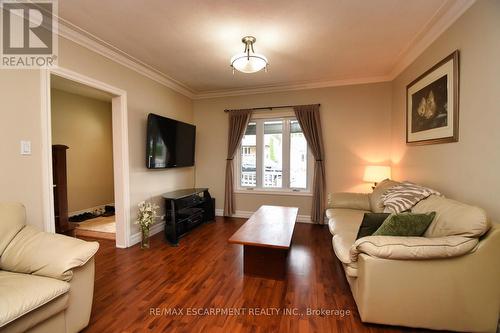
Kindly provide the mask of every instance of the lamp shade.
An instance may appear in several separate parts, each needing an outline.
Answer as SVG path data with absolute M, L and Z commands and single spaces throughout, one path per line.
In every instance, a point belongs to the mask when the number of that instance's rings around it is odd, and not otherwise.
M 376 183 L 386 179 L 390 179 L 391 177 L 391 168 L 388 166 L 367 166 L 365 169 L 363 180 L 367 182 L 371 182 Z
M 246 36 L 242 38 L 242 42 L 245 46 L 244 52 L 237 54 L 231 58 L 231 66 L 233 69 L 233 75 L 235 69 L 243 73 L 255 73 L 265 69 L 267 73 L 268 60 L 264 55 L 255 53 L 254 48 L 254 43 L 256 42 L 256 38 L 252 36 Z
M 231 65 L 236 69 L 241 72 L 246 73 L 255 73 L 265 68 L 268 63 L 266 57 L 262 55 L 254 53 L 246 54 L 242 53 L 234 56 L 231 60 Z

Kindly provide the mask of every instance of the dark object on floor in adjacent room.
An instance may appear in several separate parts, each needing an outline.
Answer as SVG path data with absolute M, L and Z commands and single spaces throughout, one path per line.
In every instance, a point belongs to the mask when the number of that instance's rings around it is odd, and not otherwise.
M 114 216 L 115 214 L 115 208 L 114 206 L 106 205 L 105 207 L 105 211 L 101 216 L 105 217 Z
M 107 217 L 114 216 L 115 214 L 115 207 L 110 205 L 106 205 L 104 208 L 104 212 L 101 213 L 99 210 L 97 210 L 93 212 L 87 212 L 77 215 L 69 217 L 69 221 L 72 222 L 77 223 L 81 222 L 98 217 Z
M 69 217 L 69 221 L 72 222 L 82 222 L 97 217 L 97 216 L 91 213 L 87 212 L 81 214 Z

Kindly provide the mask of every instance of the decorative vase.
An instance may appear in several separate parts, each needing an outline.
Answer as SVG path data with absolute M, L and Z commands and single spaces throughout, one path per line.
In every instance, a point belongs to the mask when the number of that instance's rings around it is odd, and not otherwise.
M 149 228 L 141 228 L 141 237 L 142 235 L 141 242 L 141 249 L 148 249 L 150 246 L 150 232 Z

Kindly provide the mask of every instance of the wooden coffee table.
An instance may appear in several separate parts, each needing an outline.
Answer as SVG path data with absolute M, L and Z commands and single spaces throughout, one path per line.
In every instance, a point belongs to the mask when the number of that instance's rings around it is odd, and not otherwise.
M 286 275 L 287 261 L 287 257 L 290 247 L 298 212 L 298 208 L 294 207 L 270 206 L 261 206 L 250 218 L 249 220 L 234 233 L 228 241 L 230 243 L 243 245 L 244 251 L 244 274 L 274 279 L 284 279 Z

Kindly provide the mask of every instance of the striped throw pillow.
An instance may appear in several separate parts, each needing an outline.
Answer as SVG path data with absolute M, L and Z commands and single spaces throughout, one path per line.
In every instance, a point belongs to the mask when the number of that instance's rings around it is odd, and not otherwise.
M 432 195 L 441 195 L 440 193 L 432 189 L 428 188 L 408 182 L 404 182 L 400 184 L 390 188 L 381 196 L 381 201 L 384 206 L 384 212 L 389 213 L 400 213 L 410 209 L 420 201 Z

